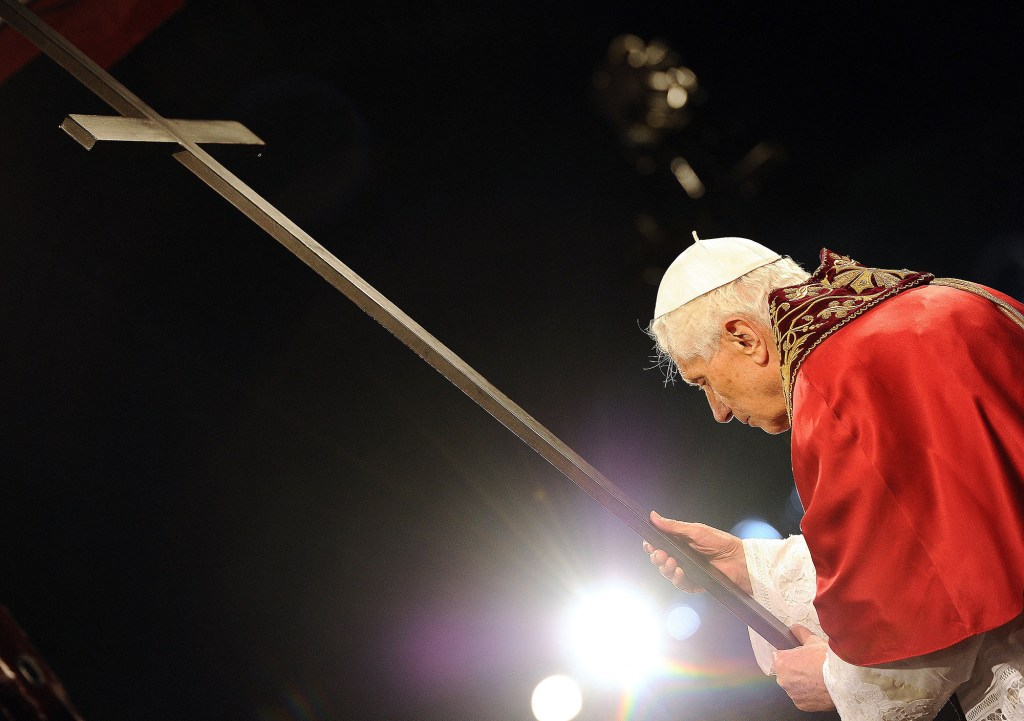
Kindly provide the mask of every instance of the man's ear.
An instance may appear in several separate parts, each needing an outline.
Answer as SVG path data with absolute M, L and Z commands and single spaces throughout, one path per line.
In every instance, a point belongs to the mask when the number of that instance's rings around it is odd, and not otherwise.
M 769 342 L 773 342 L 767 335 L 767 330 L 759 325 L 742 318 L 731 318 L 725 321 L 723 339 L 730 348 L 748 357 L 759 365 L 765 365 L 769 359 Z

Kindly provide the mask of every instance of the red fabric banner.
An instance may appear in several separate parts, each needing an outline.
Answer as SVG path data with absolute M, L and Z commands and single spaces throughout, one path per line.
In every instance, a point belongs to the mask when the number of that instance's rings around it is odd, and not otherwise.
M 163 22 L 183 6 L 185 0 L 36 0 L 26 6 L 103 68 L 107 68 L 124 56 Z M 40 53 L 39 49 L 6 23 L 0 26 L 0 84 Z

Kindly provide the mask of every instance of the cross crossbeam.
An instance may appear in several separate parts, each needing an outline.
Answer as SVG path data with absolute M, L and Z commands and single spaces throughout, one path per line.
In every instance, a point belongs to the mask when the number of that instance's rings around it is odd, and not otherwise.
M 172 134 L 164 126 L 149 118 L 136 118 L 117 116 L 103 116 L 72 114 L 65 118 L 60 127 L 89 151 L 99 142 L 177 143 L 179 138 L 186 138 L 197 144 L 263 145 L 263 140 L 239 122 L 223 120 L 166 120 L 177 131 Z

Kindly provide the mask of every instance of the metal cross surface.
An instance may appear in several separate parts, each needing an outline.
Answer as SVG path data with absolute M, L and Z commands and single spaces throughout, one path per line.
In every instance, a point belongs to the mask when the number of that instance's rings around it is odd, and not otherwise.
M 69 116 L 60 126 L 88 149 L 98 141 L 171 143 L 178 148 L 172 156 L 351 300 L 598 502 L 643 538 L 674 555 L 686 574 L 778 650 L 800 646 L 788 628 L 695 551 L 681 545 L 652 525 L 644 511 L 598 471 L 466 363 L 252 189 L 198 146 L 203 142 L 263 143 L 241 125 L 224 121 L 178 121 L 161 116 L 16 0 L 0 0 L 0 16 L 124 117 Z

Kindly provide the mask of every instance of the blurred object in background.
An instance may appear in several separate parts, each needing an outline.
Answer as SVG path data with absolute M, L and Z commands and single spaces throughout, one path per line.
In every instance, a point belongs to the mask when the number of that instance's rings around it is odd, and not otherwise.
M 636 259 L 641 280 L 656 285 L 667 263 L 690 242 L 690 229 L 697 228 L 707 236 L 720 218 L 727 217 L 731 234 L 741 226 L 744 207 L 756 199 L 773 168 L 786 159 L 782 145 L 762 139 L 740 120 L 716 111 L 696 72 L 682 62 L 681 56 L 662 40 L 647 41 L 629 34 L 616 37 L 610 44 L 606 58 L 593 75 L 594 97 L 602 113 L 612 122 L 628 161 L 652 186 L 644 190 L 652 209 L 638 217 L 637 228 L 640 241 Z
M 611 42 L 606 60 L 594 74 L 593 83 L 596 100 L 601 110 L 616 128 L 620 141 L 638 172 L 644 175 L 669 172 L 689 198 L 696 201 L 711 195 L 748 199 L 757 194 L 761 183 L 771 167 L 784 159 L 784 152 L 780 145 L 760 139 L 736 119 L 716 117 L 708 101 L 708 94 L 692 69 L 683 64 L 680 55 L 659 39 L 647 42 L 634 35 L 621 35 Z
M 624 146 L 641 150 L 640 158 L 651 159 L 642 152 L 657 149 L 670 136 L 686 127 L 693 116 L 693 107 L 704 101 L 695 72 L 682 65 L 679 55 L 658 39 L 648 44 L 635 35 L 623 35 L 614 39 L 609 46 L 607 59 L 595 73 L 593 81 L 596 97 L 601 109 L 616 127 Z M 648 173 L 654 170 L 650 165 L 643 163 L 637 166 L 641 172 Z

